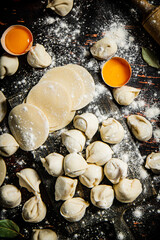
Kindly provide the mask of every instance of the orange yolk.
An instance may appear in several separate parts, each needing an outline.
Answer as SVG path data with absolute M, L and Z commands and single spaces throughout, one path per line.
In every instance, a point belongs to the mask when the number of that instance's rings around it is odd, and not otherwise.
M 24 26 L 15 26 L 6 34 L 5 41 L 6 46 L 9 51 L 15 54 L 21 54 L 26 52 L 32 40 L 32 37 L 30 32 L 25 28 L 22 27 Z
M 131 74 L 131 68 L 128 62 L 124 59 L 116 57 L 114 57 L 105 63 L 102 69 L 102 75 L 103 79 L 106 83 L 108 85 L 112 87 L 120 87 L 127 83 L 130 78 Z

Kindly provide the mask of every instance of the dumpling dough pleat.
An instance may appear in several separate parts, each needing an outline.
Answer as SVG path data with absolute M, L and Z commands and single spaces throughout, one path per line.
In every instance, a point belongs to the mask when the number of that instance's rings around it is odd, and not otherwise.
M 153 152 L 147 156 L 145 167 L 152 170 L 152 172 L 156 174 L 160 174 L 160 152 L 154 153 L 156 152 Z
M 6 53 L 4 54 L 0 57 L 0 79 L 2 79 L 6 76 L 10 76 L 14 74 L 15 74 L 18 69 L 19 63 L 18 57 L 10 55 Z
M 19 145 L 11 134 L 5 133 L 1 135 L 0 136 L 0 155 L 7 157 L 8 157 L 12 155 L 18 150 L 19 146 Z
M 51 8 L 54 11 L 59 15 L 62 16 L 66 16 L 71 10 L 73 6 L 73 0 L 48 0 L 48 3 L 47 8 Z

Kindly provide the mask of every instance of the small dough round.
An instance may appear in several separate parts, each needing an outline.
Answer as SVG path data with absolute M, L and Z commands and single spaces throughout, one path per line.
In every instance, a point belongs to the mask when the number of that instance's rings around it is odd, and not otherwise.
M 73 7 L 73 0 L 48 0 L 48 3 L 47 8 L 51 8 L 54 11 L 59 15 L 61 16 L 65 16 L 70 12 Z
M 5 162 L 0 156 L 0 187 L 2 185 L 5 179 L 6 175 L 6 169 L 7 171 Z
M 0 189 L 0 204 L 5 208 L 14 208 L 18 206 L 19 204 L 20 206 L 21 200 L 21 193 L 19 189 L 15 186 L 10 184 L 9 184 L 2 186 Z
M 52 230 L 50 229 L 34 229 L 32 235 L 31 240 L 58 240 L 57 234 Z
M 5 134 L 0 135 L 0 155 L 7 157 L 11 156 L 12 155 L 18 150 L 19 146 L 19 145 L 12 135 L 7 133 L 3 133 Z
M 50 55 L 48 54 L 43 46 L 44 45 L 38 44 L 37 43 L 34 47 L 33 45 L 27 55 L 27 61 L 29 65 L 35 68 L 43 68 L 48 67 L 51 63 L 52 60 L 51 59 Z
M 117 51 L 117 45 L 114 41 L 112 38 L 112 40 L 107 37 L 105 37 L 101 39 L 94 44 L 90 49 L 91 53 L 93 56 L 94 57 L 99 60 L 105 60 L 114 55 Z
M 137 115 L 132 115 L 128 117 L 127 118 L 127 123 L 133 134 L 139 141 L 148 141 L 152 136 L 152 126 L 150 122 L 145 118 L 141 116 Z
M 18 69 L 19 63 L 18 57 L 10 55 L 6 53 L 4 54 L 0 57 L 0 78 L 2 79 L 6 76 L 10 76 L 14 74 L 15 74 Z
M 142 190 L 142 186 L 141 182 L 137 179 L 129 179 L 125 178 L 121 180 L 120 181 L 118 184 L 113 185 L 114 191 L 115 191 L 116 199 L 121 202 L 124 203 L 130 203 L 132 202 L 141 194 Z
M 12 133 L 19 145 L 22 150 L 26 151 L 30 151 L 36 149 L 42 145 L 46 140 L 48 136 L 49 132 L 49 124 L 47 118 L 43 112 L 40 109 L 33 105 L 29 104 L 20 104 L 11 110 L 8 121 L 9 121 L 9 126 Z
M 113 204 L 114 196 L 114 192 L 112 186 L 106 185 L 100 185 L 96 186 L 91 189 L 90 196 L 91 201 L 93 205 L 99 208 L 104 209 L 108 209 Z
M 154 153 L 156 152 L 153 152 L 147 156 L 145 167 L 148 169 L 151 169 L 153 173 L 158 174 L 160 174 L 160 152 Z
M 121 86 L 123 87 L 113 89 L 113 94 L 114 98 L 118 104 L 122 105 L 126 105 L 126 106 L 132 103 L 136 97 L 137 97 L 140 92 L 140 90 L 136 88 L 127 86 Z
M 57 82 L 45 81 L 40 83 L 39 83 L 32 88 L 29 93 L 27 97 L 26 101 L 28 104 L 32 104 L 36 106 L 42 110 L 47 117 L 48 118 L 50 130 L 62 124 L 70 111 L 72 106 L 71 99 L 69 95 L 63 86 L 59 83 Z
M 7 102 L 6 98 L 3 93 L 4 92 L 0 91 L 0 122 L 2 122 L 2 121 L 6 115 L 7 111 Z
M 100 129 L 100 134 L 103 141 L 111 144 L 115 144 L 119 143 L 123 140 L 124 136 L 124 131 L 123 127 L 118 121 L 113 118 L 108 118 L 108 119 L 103 121 L 102 124 L 102 125 Z

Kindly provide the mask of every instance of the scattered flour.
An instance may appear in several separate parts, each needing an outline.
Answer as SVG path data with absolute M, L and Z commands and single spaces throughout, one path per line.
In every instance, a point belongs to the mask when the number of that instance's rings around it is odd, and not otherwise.
M 154 137 L 156 141 L 156 142 L 160 142 L 160 129 L 155 129 L 153 132 Z
M 160 108 L 154 106 L 149 108 L 145 111 L 144 115 L 145 113 L 145 115 L 148 119 L 157 118 L 160 114 Z
M 143 213 L 142 208 L 141 210 L 138 206 L 133 212 L 133 216 L 137 218 L 138 218 L 142 217 Z

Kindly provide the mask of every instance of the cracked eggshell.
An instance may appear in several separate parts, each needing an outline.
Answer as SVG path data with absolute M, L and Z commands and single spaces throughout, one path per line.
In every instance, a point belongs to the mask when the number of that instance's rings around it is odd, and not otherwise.
M 129 203 L 133 202 L 141 193 L 142 191 L 142 186 L 141 182 L 137 179 L 131 179 L 123 178 L 125 179 L 121 179 L 119 183 L 114 185 L 113 186 L 115 193 L 116 199 L 121 202 L 124 203 Z
M 66 155 L 64 159 L 64 167 L 65 175 L 67 175 L 71 177 L 76 177 L 84 173 L 86 169 L 88 166 L 88 165 L 84 158 L 80 155 L 76 153 L 71 153 L 67 155 Z
M 27 61 L 29 65 L 35 68 L 44 68 L 49 66 L 50 65 L 52 60 L 51 57 L 46 51 L 43 45 L 37 43 L 34 47 L 33 45 L 27 55 Z
M 88 163 L 94 163 L 101 166 L 102 165 L 103 165 L 111 159 L 113 152 L 111 148 L 105 143 L 101 141 L 96 141 L 92 143 L 86 148 L 86 158 Z
M 63 166 L 64 156 L 58 153 L 54 152 L 52 153 L 51 153 L 44 158 L 41 158 L 41 163 L 42 161 L 43 166 L 50 175 L 57 177 L 63 174 L 64 173 L 63 168 Z
M 47 8 L 49 8 L 56 12 L 57 14 L 61 16 L 65 16 L 72 10 L 73 6 L 73 0 L 48 0 L 48 3 Z
M 126 163 L 123 161 L 117 158 L 112 158 L 105 164 L 104 169 L 104 173 L 107 178 L 114 184 L 117 184 L 120 180 L 121 179 L 125 178 L 127 175 L 127 171 L 128 167 L 127 163 Z
M 93 205 L 99 208 L 103 209 L 107 209 L 112 206 L 114 198 L 114 191 L 112 187 L 113 186 L 105 185 L 99 185 L 97 186 L 96 186 L 91 189 L 90 196 L 91 201 Z
M 73 130 L 69 130 L 63 133 L 62 134 L 62 142 L 70 153 L 77 152 L 81 152 L 83 149 L 86 141 L 86 137 L 85 136 L 81 131 L 74 129 Z
M 73 123 L 74 127 L 85 133 L 86 136 L 90 139 L 94 136 L 98 129 L 98 121 L 97 117 L 94 114 L 90 113 L 84 113 L 80 115 L 76 115 L 73 121 Z
M 0 78 L 2 79 L 6 76 L 10 76 L 14 74 L 15 74 L 18 69 L 19 63 L 18 57 L 13 56 L 6 53 L 4 54 L 0 57 Z
M 30 168 L 24 168 L 26 169 L 22 169 L 19 173 L 18 171 L 16 174 L 19 179 L 19 185 L 22 187 L 26 188 L 28 191 L 33 193 L 36 194 L 40 192 L 39 186 L 41 182 L 40 178 L 36 171 L 34 169 Z
M 19 146 L 19 145 L 15 139 L 11 134 L 5 133 L 1 135 L 0 136 L 0 155 L 7 157 L 11 156 L 12 155 L 18 150 Z
M 160 174 L 160 152 L 154 153 L 156 152 L 153 152 L 147 156 L 145 167 L 148 169 L 151 169 L 153 173 L 158 174 Z
M 55 186 L 55 200 L 57 201 L 62 200 L 66 200 L 73 197 L 75 193 L 77 184 L 78 184 L 78 180 L 76 179 L 72 179 L 68 177 L 63 176 L 59 176 L 56 181 Z
M 60 212 L 61 214 L 67 221 L 72 222 L 76 222 L 81 220 L 85 214 L 86 210 L 86 209 L 89 205 L 90 204 L 83 199 L 79 197 L 75 197 L 67 200 L 63 203 L 60 209 Z
M 102 125 L 100 129 L 100 134 L 103 141 L 111 144 L 115 144 L 119 143 L 123 140 L 124 136 L 124 131 L 123 127 L 118 121 L 113 118 L 108 118 L 108 119 L 103 121 L 102 124 Z
M 104 176 L 103 172 L 103 168 L 100 166 L 98 166 L 94 164 L 88 164 L 88 167 L 83 174 L 79 176 L 79 179 L 81 183 L 85 186 L 89 188 L 91 188 L 98 185 L 102 180 Z
M 40 222 L 45 218 L 47 210 L 46 206 L 42 200 L 40 195 L 37 195 L 31 198 L 26 202 L 25 203 L 22 209 L 22 218 L 27 222 L 36 223 Z
M 7 102 L 6 98 L 3 93 L 4 92 L 0 91 L 0 122 L 2 122 L 2 121 L 6 115 L 7 111 Z
M 14 208 L 18 206 L 19 204 L 20 206 L 21 200 L 21 193 L 19 189 L 15 186 L 10 184 L 9 184 L 2 186 L 0 189 L 0 205 L 1 205 L 5 208 Z
M 6 175 L 6 169 L 7 171 L 5 162 L 0 156 L 0 187 L 2 185 L 5 179 Z
M 31 240 L 58 240 L 57 234 L 52 230 L 50 229 L 33 229 L 33 231 L 32 235 Z

